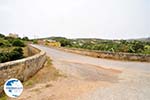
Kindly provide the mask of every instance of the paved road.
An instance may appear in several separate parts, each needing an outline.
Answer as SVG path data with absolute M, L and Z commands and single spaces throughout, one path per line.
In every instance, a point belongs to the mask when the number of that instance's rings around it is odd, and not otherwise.
M 119 61 L 104 59 L 90 57 L 71 53 L 66 52 L 46 47 L 37 45 L 34 45 L 34 46 L 43 50 L 46 51 L 47 55 L 51 57 L 53 65 L 58 69 L 64 73 L 69 77 L 73 77 L 77 81 L 73 81 L 75 85 L 76 84 L 75 82 L 80 80 L 81 81 L 88 82 L 87 84 L 90 82 L 95 83 L 94 86 L 92 84 L 92 90 L 88 89 L 87 92 L 80 93 L 80 95 L 74 97 L 72 100 L 150 100 L 150 63 L 142 62 L 137 62 Z M 101 86 L 100 86 L 102 81 L 103 82 L 109 85 Z M 66 100 L 70 100 L 68 99 L 66 97 Z M 90 87 L 90 85 L 87 86 Z

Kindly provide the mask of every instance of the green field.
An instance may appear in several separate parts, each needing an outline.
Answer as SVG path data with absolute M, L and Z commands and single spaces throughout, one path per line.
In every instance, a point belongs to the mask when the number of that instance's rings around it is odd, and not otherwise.
M 143 39 L 121 40 L 111 40 L 101 39 L 91 38 L 87 39 L 83 38 L 79 39 L 69 39 L 62 37 L 52 37 L 50 38 L 46 38 L 49 39 L 55 40 L 59 42 L 60 42 L 62 47 L 74 48 L 78 48 L 92 50 L 104 51 L 115 52 L 120 52 L 131 53 L 146 54 L 150 54 L 150 38 Z

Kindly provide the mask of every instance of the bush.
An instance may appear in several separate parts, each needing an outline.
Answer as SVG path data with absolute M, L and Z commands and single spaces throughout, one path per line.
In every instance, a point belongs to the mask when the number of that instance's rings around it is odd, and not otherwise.
M 10 52 L 1 52 L 0 55 L 0 63 L 1 63 L 5 62 L 19 59 L 24 58 L 23 53 L 23 49 L 19 47 L 20 48 L 16 48 L 14 49 Z
M 0 53 L 0 63 L 2 63 L 10 60 L 9 57 L 9 53 L 5 53 L 7 52 L 3 53 Z
M 22 40 L 27 41 L 29 41 L 29 38 L 27 37 L 23 37 Z
M 10 52 L 10 56 L 9 54 L 11 60 L 15 60 L 23 58 L 23 52 L 22 48 L 18 47 L 20 48 L 16 48 L 12 50 L 14 51 Z
M 10 47 L 11 45 L 8 41 L 2 38 L 0 38 L 0 47 Z
M 17 39 L 13 41 L 12 44 L 14 46 L 24 47 L 25 46 L 24 42 L 20 41 L 22 40 Z
M 0 38 L 4 38 L 6 36 L 0 33 Z
M 4 44 L 3 42 L 0 42 L 0 47 L 5 45 Z
M 33 44 L 37 44 L 39 42 L 37 40 L 33 40 Z

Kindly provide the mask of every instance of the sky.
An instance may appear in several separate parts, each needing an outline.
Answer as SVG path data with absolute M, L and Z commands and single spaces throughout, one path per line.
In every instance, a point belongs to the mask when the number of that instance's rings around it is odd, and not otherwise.
M 150 37 L 150 0 L 0 0 L 0 33 L 4 33 L 6 36 L 10 33 L 17 33 L 20 37 L 27 36 L 30 38 L 36 38 L 56 36 L 61 36 L 69 38 L 92 38 L 115 39 L 126 39 L 133 38 Z

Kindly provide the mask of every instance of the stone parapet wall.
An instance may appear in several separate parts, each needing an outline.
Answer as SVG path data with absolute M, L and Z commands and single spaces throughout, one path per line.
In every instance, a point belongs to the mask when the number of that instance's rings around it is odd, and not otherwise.
M 32 56 L 39 53 L 40 51 L 40 50 L 32 46 L 28 45 L 27 48 L 27 50 L 28 56 Z
M 16 78 L 22 81 L 25 81 L 32 76 L 41 68 L 42 68 L 42 67 L 46 60 L 46 53 L 43 51 L 38 50 L 35 48 L 31 46 L 29 46 L 28 50 L 30 55 L 33 55 L 34 56 L 32 56 L 22 59 L 8 62 L 4 63 L 0 63 L 0 94 L 1 94 L 3 90 L 3 86 L 5 82 L 6 81 L 11 78 Z M 34 55 L 33 54 L 36 54 Z
M 68 52 L 77 53 L 78 54 L 90 56 L 98 58 L 107 58 L 117 60 L 122 60 L 137 61 L 150 62 L 150 55 L 138 54 L 131 53 L 127 53 L 117 52 L 119 53 L 107 52 L 102 51 L 88 50 L 79 49 L 71 48 L 61 48 L 63 47 L 59 48 L 58 49 Z

